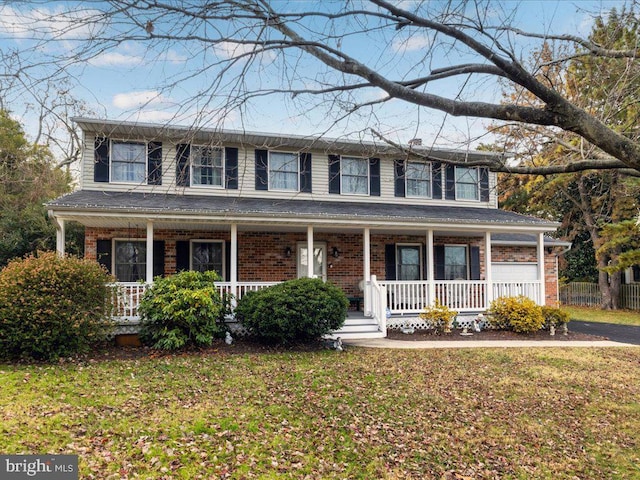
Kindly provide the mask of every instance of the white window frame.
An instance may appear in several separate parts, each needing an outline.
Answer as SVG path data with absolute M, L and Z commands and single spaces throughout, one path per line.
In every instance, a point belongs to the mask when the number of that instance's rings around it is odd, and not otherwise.
M 308 273 L 307 266 L 302 264 L 302 249 L 306 250 L 308 246 L 306 242 L 297 242 L 296 247 L 296 261 L 297 277 L 302 278 L 306 277 Z M 322 252 L 322 256 L 323 260 L 321 277 L 325 282 L 327 279 L 327 265 L 328 261 L 327 256 L 327 243 L 322 241 L 318 242 L 314 242 L 313 245 L 314 254 L 316 249 L 320 249 Z M 314 278 L 320 278 L 319 276 L 314 273 Z
M 300 191 L 300 154 L 297 152 L 284 151 L 272 150 L 274 151 L 268 150 L 268 163 L 267 167 L 268 183 L 268 187 L 269 191 L 298 192 Z M 272 154 L 283 154 L 293 156 L 294 158 L 296 169 L 296 188 L 280 188 L 274 187 L 272 183 L 273 179 L 272 172 Z M 278 170 L 277 172 L 282 172 L 293 175 L 293 171 L 282 171 Z
M 469 167 L 455 166 L 454 176 L 455 184 L 455 196 L 456 200 L 474 202 L 480 202 L 480 179 L 481 173 L 479 167 Z M 458 185 L 459 185 L 457 172 L 459 168 L 467 170 L 475 170 L 477 173 L 477 181 L 475 182 L 476 188 L 476 193 L 475 198 L 461 198 L 458 194 Z M 462 182 L 463 185 L 471 185 L 471 182 Z
M 110 139 L 109 152 L 109 183 L 139 184 L 145 184 L 148 178 L 148 143 L 144 141 L 137 141 L 118 139 Z M 138 180 L 113 180 L 113 167 L 114 162 L 113 158 L 114 148 L 114 144 L 125 144 L 142 145 L 144 149 L 144 174 L 142 179 Z
M 407 161 L 405 172 L 405 196 L 412 198 L 424 198 L 431 199 L 433 196 L 432 167 L 432 162 L 427 162 Z M 425 181 L 425 180 L 409 178 L 408 173 L 410 164 L 415 164 L 424 166 L 428 171 L 426 181 L 428 185 L 429 191 L 429 195 L 414 195 L 410 194 L 409 184 L 409 180 Z
M 345 195 L 364 196 L 370 196 L 370 186 L 371 178 L 370 165 L 369 158 L 365 157 L 349 156 L 341 156 L 340 169 L 340 177 L 341 194 Z M 352 160 L 361 160 L 365 161 L 367 167 L 366 182 L 366 192 L 345 192 L 344 187 L 344 163 L 345 159 Z M 348 177 L 357 177 L 354 175 L 348 175 Z
M 399 250 L 404 247 L 417 248 L 419 255 L 419 262 L 418 267 L 419 279 L 413 281 L 420 281 L 424 279 L 424 270 L 423 245 L 419 243 L 397 243 L 396 246 L 396 279 L 400 281 L 400 257 Z
M 469 245 L 465 244 L 445 244 L 444 247 L 443 261 L 444 263 L 444 274 L 445 280 L 449 280 L 453 281 L 458 280 L 469 280 L 470 276 L 470 253 L 469 255 L 470 250 Z M 447 268 L 446 257 L 447 259 L 446 250 L 449 247 L 459 247 L 465 249 L 465 255 L 466 271 L 464 279 L 456 279 L 458 278 L 451 279 L 447 279 Z
M 221 270 L 219 273 L 220 277 L 224 280 L 225 279 L 226 263 L 225 241 L 216 239 L 191 239 L 189 242 L 189 269 L 194 271 L 193 259 L 194 243 L 216 243 L 221 245 L 221 253 L 222 259 L 221 266 Z
M 146 238 L 113 238 L 112 241 L 111 251 L 112 253 L 111 266 L 113 274 L 117 282 L 129 283 L 141 281 L 146 281 Z M 142 273 L 141 277 L 137 280 L 128 280 L 124 281 L 117 278 L 117 242 L 133 242 L 143 244 L 145 249 L 145 253 L 143 256 L 143 263 L 138 262 L 142 269 Z
M 189 172 L 190 186 L 194 188 L 217 189 L 225 189 L 225 165 L 226 161 L 224 148 L 218 146 L 202 145 L 192 145 L 190 149 L 189 158 Z M 197 167 L 194 163 L 194 154 L 193 156 L 194 149 L 199 149 L 201 148 L 208 148 L 214 150 L 219 150 L 221 154 L 220 156 L 221 160 L 221 181 L 220 185 L 199 184 L 194 182 L 195 175 L 193 170 Z

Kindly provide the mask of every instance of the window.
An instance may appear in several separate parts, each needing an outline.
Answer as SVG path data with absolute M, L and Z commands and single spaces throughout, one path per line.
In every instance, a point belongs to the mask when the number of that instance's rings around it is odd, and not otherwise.
M 430 163 L 416 162 L 407 162 L 405 175 L 406 181 L 406 197 L 431 197 L 431 167 Z
M 193 146 L 191 149 L 191 165 L 192 173 L 191 177 L 193 186 L 223 186 L 224 171 L 222 149 L 203 146 Z
M 469 168 L 456 166 L 455 171 L 455 193 L 456 199 L 467 200 L 479 200 L 479 168 Z
M 342 157 L 341 162 L 341 177 L 342 193 L 349 194 L 359 194 L 368 195 L 369 191 L 369 160 L 365 158 Z
M 135 282 L 146 279 L 146 241 L 128 240 L 115 240 L 114 270 L 116 279 L 121 282 Z
M 278 190 L 287 190 L 298 191 L 299 187 L 298 183 L 299 179 L 299 159 L 298 155 L 294 153 L 276 152 L 269 152 L 269 189 Z
M 461 245 L 449 245 L 444 247 L 444 280 L 468 280 L 467 246 Z
M 398 245 L 396 257 L 397 261 L 397 279 L 402 280 L 413 281 L 422 279 L 421 247 L 418 245 Z
M 113 141 L 111 147 L 111 182 L 130 182 L 135 183 L 146 182 L 146 172 L 147 160 L 146 156 L 147 148 L 145 143 L 125 142 L 121 142 Z
M 217 241 L 191 241 L 191 270 L 203 272 L 210 270 L 214 270 L 219 274 L 221 278 L 224 276 L 224 266 L 223 261 L 224 257 L 223 246 L 223 242 Z

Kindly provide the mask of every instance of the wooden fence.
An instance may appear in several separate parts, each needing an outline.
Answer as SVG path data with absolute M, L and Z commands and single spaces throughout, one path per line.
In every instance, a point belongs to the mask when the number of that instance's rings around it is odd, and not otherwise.
M 594 283 L 580 282 L 573 282 L 568 284 L 560 286 L 560 302 L 565 305 L 584 306 L 596 307 L 600 306 L 602 298 L 598 284 Z M 619 307 L 625 309 L 640 310 L 640 284 L 630 284 L 628 285 L 621 285 L 619 297 Z

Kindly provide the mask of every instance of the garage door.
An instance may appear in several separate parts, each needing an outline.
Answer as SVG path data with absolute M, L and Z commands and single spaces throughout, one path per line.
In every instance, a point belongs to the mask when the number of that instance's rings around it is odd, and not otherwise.
M 496 282 L 511 282 L 515 281 L 522 282 L 537 281 L 537 263 L 492 263 L 492 280 Z

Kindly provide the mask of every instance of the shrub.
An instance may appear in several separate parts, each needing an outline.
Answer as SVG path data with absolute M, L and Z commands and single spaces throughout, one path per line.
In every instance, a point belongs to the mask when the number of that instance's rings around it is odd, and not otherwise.
M 434 302 L 433 306 L 425 307 L 424 311 L 419 314 L 419 317 L 424 320 L 431 322 L 433 327 L 438 331 L 447 331 L 451 329 L 454 320 L 459 312 L 453 310 L 442 304 L 437 298 Z
M 221 278 L 213 271 L 200 272 L 192 271 L 185 271 L 163 278 L 158 276 L 151 287 L 143 295 L 138 309 L 141 319 L 140 338 L 143 343 L 158 349 L 175 350 L 190 346 L 206 347 L 211 345 L 215 338 L 223 336 L 226 330 L 224 323 L 224 316 L 227 310 L 225 301 L 213 283 Z
M 562 327 L 570 321 L 570 317 L 569 313 L 559 308 L 544 306 L 540 308 L 542 308 L 542 314 L 544 318 L 545 323 L 544 324 L 545 328 L 549 329 L 552 325 L 557 328 L 558 327 Z
M 349 303 L 344 293 L 337 287 L 318 279 L 301 278 L 289 281 L 254 292 L 250 292 L 240 299 L 235 311 L 237 317 L 250 334 L 264 343 L 285 345 L 313 341 L 334 330 L 338 329 L 344 324 Z
M 104 340 L 111 331 L 112 291 L 109 284 L 114 279 L 95 262 L 71 257 L 60 257 L 54 252 L 40 252 L 24 259 L 12 260 L 0 273 L 0 356 L 10 359 L 52 360 L 88 351 L 91 345 Z
M 516 332 L 523 333 L 534 332 L 540 330 L 544 324 L 544 318 L 542 314 L 542 309 L 532 300 L 527 297 L 521 295 L 514 297 L 499 297 L 492 302 L 489 311 L 491 318 L 492 326 L 510 329 Z

